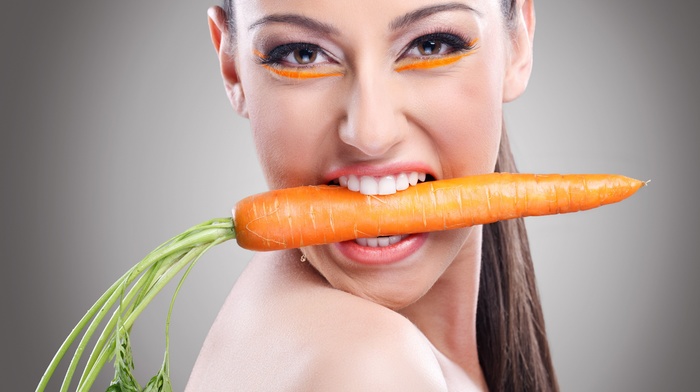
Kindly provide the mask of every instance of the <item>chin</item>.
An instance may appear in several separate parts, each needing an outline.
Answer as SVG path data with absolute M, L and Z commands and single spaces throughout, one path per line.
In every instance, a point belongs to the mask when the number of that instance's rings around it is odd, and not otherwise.
M 341 289 L 351 294 L 395 311 L 398 311 L 416 302 L 430 289 L 430 285 L 418 283 L 413 280 L 409 282 L 401 282 L 397 281 L 389 283 L 383 281 L 369 284 L 364 284 L 360 287 L 353 281 L 353 287 L 345 289 Z

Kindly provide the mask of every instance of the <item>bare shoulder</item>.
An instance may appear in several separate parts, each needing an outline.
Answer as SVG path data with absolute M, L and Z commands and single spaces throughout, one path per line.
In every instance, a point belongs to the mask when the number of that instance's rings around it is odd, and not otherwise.
M 328 335 L 325 344 L 327 351 L 317 353 L 309 363 L 305 372 L 298 375 L 299 390 L 366 391 L 372 390 L 391 391 L 447 391 L 447 385 L 439 364 L 424 337 L 415 328 L 389 319 L 362 320 L 368 323 L 353 330 L 340 331 L 336 336 Z M 349 321 L 341 317 L 341 321 Z
M 446 390 L 445 381 L 430 344 L 415 326 L 396 312 L 330 287 L 306 264 L 300 263 L 293 254 L 281 252 L 257 255 L 237 282 L 210 331 L 192 372 L 187 391 L 273 390 L 282 391 L 322 390 L 355 391 L 370 390 L 433 391 Z

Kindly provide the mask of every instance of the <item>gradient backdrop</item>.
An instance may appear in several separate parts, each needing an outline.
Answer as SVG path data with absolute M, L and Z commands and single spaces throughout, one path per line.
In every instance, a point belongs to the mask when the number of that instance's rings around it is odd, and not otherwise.
M 93 301 L 122 273 L 162 241 L 205 219 L 227 215 L 235 200 L 265 189 L 247 123 L 233 114 L 225 97 L 206 24 L 207 1 L 5 1 L 0 16 L 0 172 L 2 176 L 2 319 L 1 390 L 31 391 L 59 344 Z M 527 94 L 507 108 L 507 122 L 522 172 L 617 172 L 652 181 L 651 185 L 624 203 L 587 213 L 527 220 L 554 360 L 563 391 L 694 391 L 700 359 L 700 290 L 699 174 L 699 103 L 697 3 L 678 1 L 600 0 L 572 2 L 538 1 L 534 73 Z M 217 311 L 251 254 L 230 242 L 212 250 L 195 269 L 180 294 L 173 317 L 171 354 L 174 388 L 182 390 L 202 342 Z M 133 337 L 139 382 L 144 383 L 160 366 L 164 344 L 163 329 L 170 289 L 135 325 Z

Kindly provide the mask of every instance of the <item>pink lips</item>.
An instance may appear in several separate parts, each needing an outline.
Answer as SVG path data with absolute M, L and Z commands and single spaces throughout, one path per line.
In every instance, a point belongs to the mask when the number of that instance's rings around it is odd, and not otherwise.
M 360 264 L 380 265 L 396 263 L 405 259 L 416 252 L 426 241 L 428 233 L 422 233 L 418 234 L 412 234 L 401 241 L 395 244 L 385 247 L 376 247 L 362 246 L 353 241 L 347 241 L 335 244 L 335 245 L 344 256 L 351 260 Z

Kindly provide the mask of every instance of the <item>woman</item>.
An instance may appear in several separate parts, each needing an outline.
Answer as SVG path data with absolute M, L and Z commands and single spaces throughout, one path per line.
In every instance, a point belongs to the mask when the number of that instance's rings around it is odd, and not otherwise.
M 258 154 L 270 189 L 331 182 L 369 195 L 398 192 L 418 182 L 515 169 L 502 122 L 502 104 L 521 96 L 530 76 L 535 21 L 532 0 L 489 0 L 455 1 L 414 0 L 292 1 L 261 0 L 228 2 L 209 11 L 209 23 L 228 97 L 237 113 L 250 119 Z M 256 255 L 238 280 L 210 332 L 189 381 L 188 391 L 251 390 L 544 391 L 557 390 L 523 222 L 509 221 L 486 226 L 407 236 L 368 239 Z

